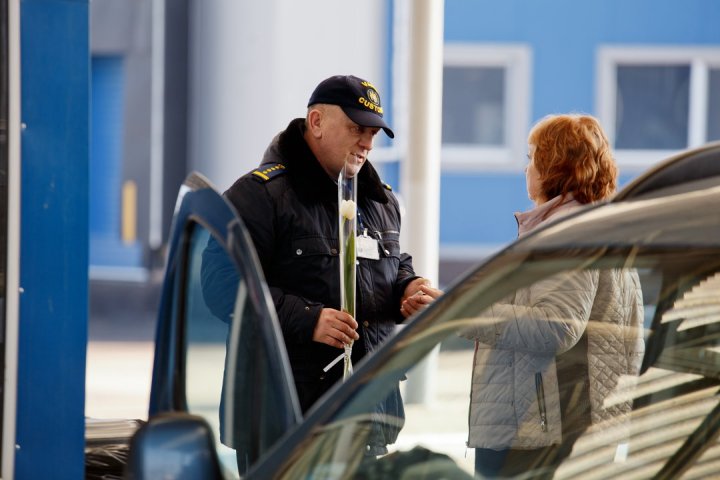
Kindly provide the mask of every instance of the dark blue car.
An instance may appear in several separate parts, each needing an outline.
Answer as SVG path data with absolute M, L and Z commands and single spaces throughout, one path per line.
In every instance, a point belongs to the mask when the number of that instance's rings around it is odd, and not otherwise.
M 390 341 L 360 364 L 347 382 L 335 386 L 302 418 L 277 318 L 249 237 L 235 210 L 199 175 L 190 175 L 182 190 L 175 215 L 158 327 L 148 422 L 132 438 L 125 475 L 135 479 L 200 479 L 473 478 L 475 449 L 467 447 L 474 343 L 461 334 L 468 329 L 503 320 L 486 313 L 490 305 L 549 277 L 572 272 L 608 269 L 634 269 L 639 275 L 643 295 L 645 352 L 638 375 L 620 379 L 604 402 L 630 402 L 632 408 L 621 421 L 595 425 L 574 440 L 553 478 L 706 478 L 720 475 L 720 182 L 720 144 L 713 144 L 672 157 L 629 185 L 610 202 L 586 208 L 518 240 L 458 280 L 428 310 L 410 320 Z M 400 380 L 405 401 L 405 419 L 377 413 L 375 406 Z M 377 427 L 399 429 L 397 440 L 380 457 L 366 454 L 369 438 Z M 543 466 L 528 465 L 524 479 L 543 474 Z M 413 395 L 420 388 L 426 395 Z

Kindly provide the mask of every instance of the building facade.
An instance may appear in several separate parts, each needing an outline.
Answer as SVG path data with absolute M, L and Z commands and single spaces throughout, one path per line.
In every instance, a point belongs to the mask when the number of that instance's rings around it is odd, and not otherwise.
M 162 250 L 177 187 L 190 169 L 200 171 L 221 189 L 258 163 L 267 142 L 293 118 L 303 115 L 308 94 L 320 80 L 334 73 L 353 73 L 376 82 L 397 135 L 393 143 L 381 138 L 371 158 L 401 197 L 400 164 L 405 161 L 407 114 L 409 79 L 407 69 L 409 0 L 374 0 L 355 5 L 330 0 L 249 2 L 136 0 L 131 2 L 100 0 L 92 3 L 93 99 L 93 150 L 91 178 L 97 216 L 91 216 L 91 267 L 109 276 L 147 271 Z M 654 0 L 586 2 L 563 0 L 466 1 L 445 0 L 440 222 L 440 283 L 449 284 L 465 269 L 516 238 L 516 226 L 512 213 L 531 207 L 525 193 L 526 135 L 533 123 L 550 113 L 581 112 L 598 116 L 612 140 L 621 173 L 621 184 L 674 152 L 720 138 L 720 31 L 715 26 L 720 16 L 720 4 L 711 0 Z M 110 36 L 121 48 L 109 49 Z M 123 214 L 135 204 L 136 216 Z

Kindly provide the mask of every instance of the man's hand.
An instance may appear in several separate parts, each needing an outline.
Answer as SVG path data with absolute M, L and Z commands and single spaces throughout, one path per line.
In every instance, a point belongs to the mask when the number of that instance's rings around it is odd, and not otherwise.
M 423 278 L 417 278 L 408 284 L 402 297 L 400 310 L 402 315 L 407 318 L 425 308 L 436 299 L 442 295 L 443 291 L 430 286 L 430 280 Z
M 359 335 L 356 331 L 358 324 L 348 313 L 329 308 L 323 308 L 315 326 L 312 339 L 317 342 L 326 344 L 334 347 L 341 348 L 353 341 L 359 339 Z

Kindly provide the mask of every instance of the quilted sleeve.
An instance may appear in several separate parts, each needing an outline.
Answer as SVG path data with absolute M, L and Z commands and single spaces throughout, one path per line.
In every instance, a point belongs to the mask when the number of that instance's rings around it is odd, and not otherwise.
M 486 320 L 462 334 L 484 343 L 500 347 L 532 352 L 559 354 L 569 349 L 578 341 L 587 325 L 598 284 L 598 271 L 565 272 L 538 282 L 518 293 L 513 303 L 496 303 L 480 316 Z

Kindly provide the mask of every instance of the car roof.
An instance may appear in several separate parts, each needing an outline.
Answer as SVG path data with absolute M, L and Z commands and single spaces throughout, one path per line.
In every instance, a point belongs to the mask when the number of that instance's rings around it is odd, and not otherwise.
M 703 189 L 641 198 L 631 201 L 601 204 L 593 208 L 589 208 L 554 222 L 509 246 L 508 250 L 526 251 L 538 249 L 603 246 L 626 246 L 639 247 L 653 245 L 680 245 L 698 248 L 715 244 L 720 236 L 720 224 L 715 206 L 720 204 L 720 185 L 717 177 L 715 185 Z
M 610 202 L 620 202 L 642 198 L 654 197 L 670 193 L 697 190 L 720 183 L 720 142 L 712 142 L 697 148 L 684 151 L 661 162 L 633 180 L 614 197 Z

